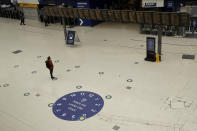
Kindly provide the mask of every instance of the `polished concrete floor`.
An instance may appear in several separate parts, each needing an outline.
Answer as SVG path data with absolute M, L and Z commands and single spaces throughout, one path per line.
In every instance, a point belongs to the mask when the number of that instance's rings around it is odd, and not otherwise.
M 197 131 L 197 60 L 185 60 L 181 58 L 183 54 L 197 55 L 197 39 L 192 39 L 177 37 L 163 37 L 162 63 L 154 63 L 144 61 L 146 53 L 146 35 L 139 34 L 139 25 L 114 23 L 103 23 L 93 27 L 77 27 L 70 29 L 77 31 L 80 41 L 76 47 L 66 46 L 62 27 L 51 25 L 46 28 L 41 24 L 31 21 L 27 21 L 25 26 L 20 26 L 18 21 L 0 18 L 0 119 L 0 131 L 98 131 L 112 131 L 116 130 L 121 131 Z M 85 91 L 94 92 L 103 98 L 104 105 L 100 112 L 89 118 L 82 121 L 71 121 L 60 119 L 54 115 L 52 105 L 63 96 L 71 93 Z M 55 67 L 54 74 L 58 79 L 54 81 L 50 80 L 49 72 L 46 68 L 45 61 L 48 56 L 51 56 Z M 17 50 L 22 50 L 17 54 L 11 53 Z

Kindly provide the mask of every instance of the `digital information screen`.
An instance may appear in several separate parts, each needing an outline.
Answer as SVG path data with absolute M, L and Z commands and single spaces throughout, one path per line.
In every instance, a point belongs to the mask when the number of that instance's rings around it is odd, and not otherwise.
M 149 51 L 153 51 L 154 53 L 155 49 L 155 38 L 150 38 L 152 37 L 148 38 L 147 39 L 147 50 Z
M 147 57 L 145 59 L 146 61 L 150 61 L 154 62 L 156 59 L 155 46 L 155 38 L 153 37 L 147 37 L 146 44 L 147 48 L 146 46 L 147 50 Z

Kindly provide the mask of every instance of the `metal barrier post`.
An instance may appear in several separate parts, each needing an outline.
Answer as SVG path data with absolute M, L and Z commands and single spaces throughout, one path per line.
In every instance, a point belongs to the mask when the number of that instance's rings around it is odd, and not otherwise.
M 161 61 L 161 57 L 162 47 L 162 27 L 160 25 L 158 28 L 158 49 L 159 61 Z
M 64 32 L 65 41 L 66 41 L 67 33 L 66 25 L 65 20 L 65 19 L 66 18 L 62 17 L 63 26 Z

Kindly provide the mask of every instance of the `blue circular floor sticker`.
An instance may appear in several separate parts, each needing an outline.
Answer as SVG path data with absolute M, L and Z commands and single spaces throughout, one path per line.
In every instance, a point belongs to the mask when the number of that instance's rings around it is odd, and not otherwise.
M 55 115 L 56 116 L 61 119 L 71 121 L 81 121 L 91 117 L 95 115 L 100 112 L 104 105 L 104 101 L 101 96 L 92 92 L 83 91 L 79 92 L 74 92 L 66 95 L 57 100 L 53 106 L 53 112 Z

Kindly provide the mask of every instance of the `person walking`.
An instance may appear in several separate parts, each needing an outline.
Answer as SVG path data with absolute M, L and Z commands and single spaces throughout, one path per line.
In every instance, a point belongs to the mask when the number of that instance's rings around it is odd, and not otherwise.
M 45 27 L 48 26 L 48 18 L 45 14 L 44 16 L 44 19 Z
M 25 21 L 24 13 L 22 12 L 20 12 L 20 18 L 21 22 L 20 25 L 23 25 L 21 24 L 25 25 L 24 21 Z
M 46 67 L 49 69 L 51 78 L 52 80 L 56 77 L 53 76 L 53 72 L 54 66 L 50 56 L 49 56 L 45 62 L 46 63 Z

